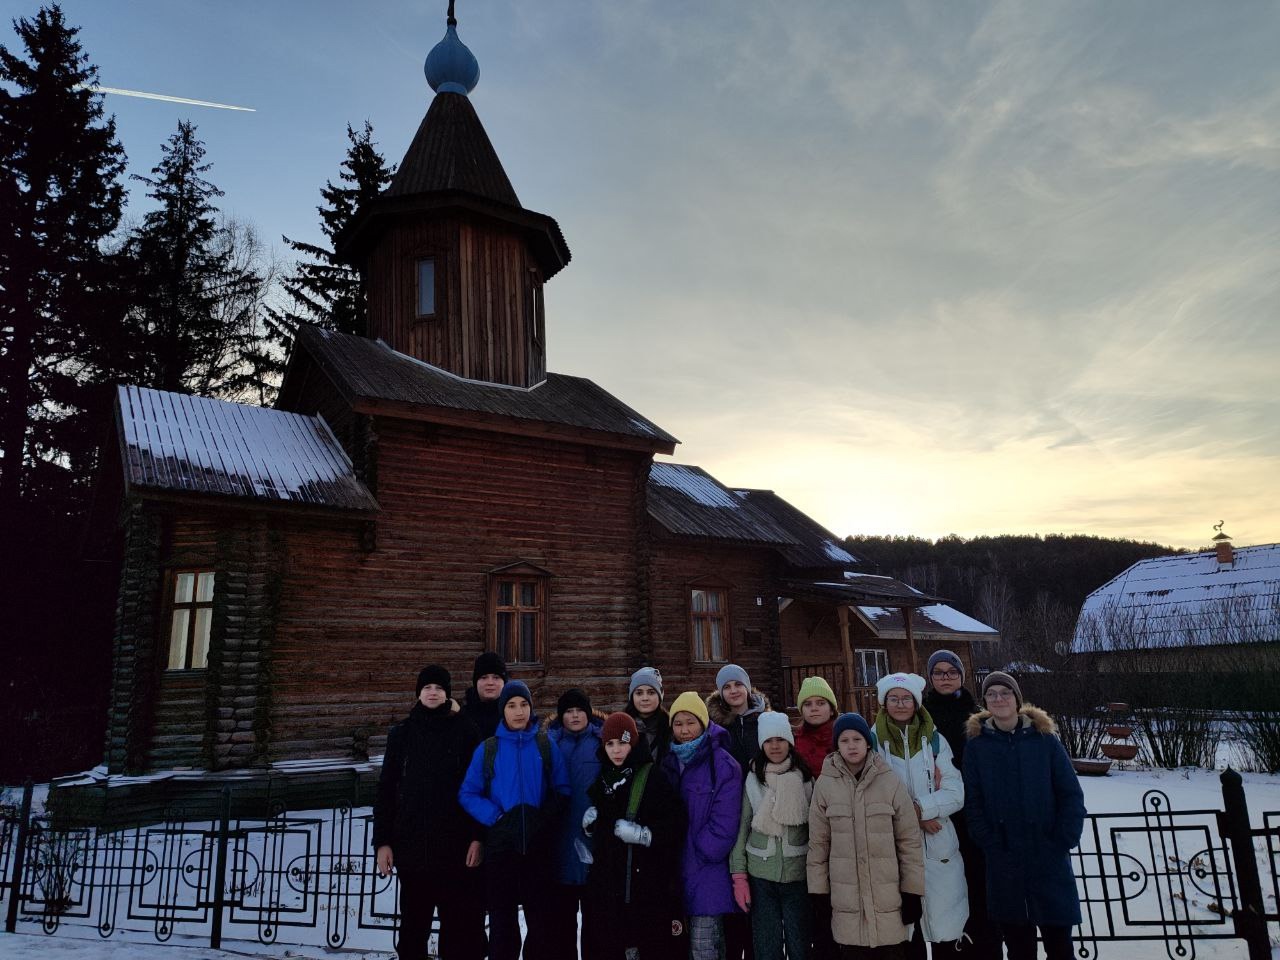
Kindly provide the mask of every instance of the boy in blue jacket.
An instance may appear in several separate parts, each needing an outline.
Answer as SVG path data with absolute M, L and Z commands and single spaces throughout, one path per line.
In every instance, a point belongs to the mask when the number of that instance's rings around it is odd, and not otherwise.
M 527 959 L 550 960 L 554 955 L 548 921 L 548 891 L 553 881 L 554 841 L 559 820 L 563 815 L 571 789 L 563 754 L 551 744 L 533 712 L 530 690 L 521 680 L 506 682 L 499 699 L 502 718 L 493 737 L 481 744 L 473 755 L 458 796 L 465 811 L 487 829 L 485 848 L 487 889 L 486 897 L 490 920 L 490 960 L 518 960 L 522 945 L 518 909 L 523 904 L 528 935 Z
M 597 920 L 586 901 L 587 863 L 583 862 L 579 848 L 586 849 L 586 839 L 580 827 L 583 815 L 591 803 L 587 791 L 598 777 L 601 766 L 601 735 L 604 719 L 594 715 L 589 698 L 584 691 L 575 688 L 567 691 L 558 700 L 556 717 L 547 727 L 549 738 L 565 759 L 571 788 L 570 809 L 557 828 L 555 890 L 552 911 L 554 957 L 570 958 L 578 956 L 578 912 L 582 912 L 583 960 L 593 960 L 591 945 L 596 939 L 593 928 Z

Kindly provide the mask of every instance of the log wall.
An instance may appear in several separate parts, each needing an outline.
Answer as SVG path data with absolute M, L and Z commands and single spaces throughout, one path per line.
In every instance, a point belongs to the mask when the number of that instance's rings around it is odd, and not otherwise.
M 780 654 L 777 613 L 777 582 L 780 560 L 771 549 L 678 541 L 653 530 L 650 588 L 650 622 L 654 662 L 663 673 L 665 701 L 667 705 L 682 691 L 692 689 L 705 696 L 714 691 L 716 674 L 723 663 L 699 663 L 692 660 L 690 617 L 690 592 L 697 584 L 723 584 L 728 591 L 731 644 L 729 659 L 745 668 L 756 686 L 773 700 L 779 696 Z
M 331 523 L 291 521 L 287 532 L 277 631 L 274 636 L 270 759 L 381 753 L 385 730 L 410 709 L 416 672 L 428 662 L 441 662 L 454 673 L 456 697 L 469 685 L 472 660 L 490 645 L 487 611 L 489 571 L 522 560 L 550 571 L 546 660 L 539 668 L 516 668 L 513 673 L 529 682 L 540 707 L 549 707 L 566 688 L 583 685 L 602 707 L 623 702 L 627 677 L 640 663 L 641 584 L 637 575 L 637 498 L 649 460 L 646 455 L 380 418 L 376 422 L 378 495 L 382 511 L 376 519 L 376 547 L 366 552 L 355 537 L 335 537 Z

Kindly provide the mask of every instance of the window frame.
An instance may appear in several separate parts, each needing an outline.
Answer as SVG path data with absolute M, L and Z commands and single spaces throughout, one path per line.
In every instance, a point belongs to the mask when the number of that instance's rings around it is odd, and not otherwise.
M 439 280 L 440 257 L 434 253 L 423 252 L 413 258 L 413 313 L 416 321 L 425 321 L 435 319 L 440 315 Z M 432 267 L 431 313 L 421 313 L 422 297 L 422 266 L 423 262 L 430 262 Z
M 722 582 L 706 580 L 687 584 L 686 595 L 689 653 L 691 662 L 695 664 L 722 664 L 732 662 L 733 654 L 732 625 L 730 613 L 731 585 Z M 709 622 L 715 619 L 721 620 L 722 659 L 711 658 L 709 649 L 707 658 L 700 658 L 698 654 L 699 624 Z M 722 610 L 718 613 L 695 610 L 695 593 L 719 593 L 722 598 Z M 708 631 L 707 638 L 709 648 L 711 636 Z
M 879 680 L 890 673 L 888 648 L 858 647 L 854 649 L 855 664 L 857 672 L 856 685 L 862 687 L 874 686 Z M 864 654 L 876 654 L 876 662 L 877 670 L 882 660 L 884 669 L 876 678 L 869 683 L 865 682 L 866 666 Z
M 167 627 L 164 637 L 164 671 L 174 673 L 188 673 L 207 670 L 212 646 L 212 631 L 213 610 L 216 594 L 216 571 L 212 566 L 176 566 L 166 571 L 165 585 L 166 591 L 165 616 L 163 622 Z M 180 611 L 187 611 L 186 641 L 181 665 L 172 665 L 172 649 L 175 618 Z M 200 666 L 193 665 L 192 660 L 196 645 L 197 610 L 209 609 L 207 624 L 208 633 L 204 642 L 205 662 Z M 177 588 L 180 575 L 193 575 L 191 600 L 186 602 L 177 600 Z M 213 578 L 208 600 L 198 600 L 201 575 L 207 575 Z
M 549 658 L 549 639 L 550 573 L 532 564 L 519 562 L 494 569 L 488 573 L 487 596 L 488 615 L 487 619 L 488 649 L 497 651 L 510 666 L 517 666 L 525 670 L 546 668 Z M 521 643 L 519 635 L 522 613 L 534 613 L 534 660 L 513 659 L 519 654 Z M 513 631 L 505 645 L 499 638 L 498 619 L 503 614 L 511 614 Z M 526 584 L 534 585 L 536 604 L 527 606 L 520 602 L 520 586 Z M 513 605 L 500 604 L 500 591 L 504 583 L 512 583 Z

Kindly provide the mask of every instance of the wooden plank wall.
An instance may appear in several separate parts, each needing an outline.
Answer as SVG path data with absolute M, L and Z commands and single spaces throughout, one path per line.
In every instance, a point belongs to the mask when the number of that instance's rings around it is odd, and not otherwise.
M 585 686 L 602 707 L 623 702 L 627 678 L 639 663 L 639 600 L 635 495 L 644 487 L 637 475 L 649 465 L 647 455 L 378 418 L 378 515 L 376 549 L 365 553 L 353 537 L 336 537 L 330 524 L 289 522 L 278 622 L 274 640 L 270 759 L 380 753 L 383 735 L 412 705 L 415 674 L 426 662 L 441 662 L 453 672 L 457 697 L 469 686 L 471 662 L 487 645 L 487 571 L 520 559 L 551 571 L 547 662 L 540 670 L 519 669 L 544 708 L 569 686 Z
M 366 272 L 369 336 L 382 339 L 395 349 L 468 378 L 529 387 L 545 377 L 541 283 L 537 263 L 523 237 L 516 231 L 476 219 L 447 218 L 396 224 L 369 256 Z M 417 261 L 429 257 L 436 259 L 436 318 L 422 320 L 416 317 Z
M 780 669 L 776 605 L 779 557 L 770 549 L 678 541 L 655 533 L 652 544 L 651 579 L 651 623 L 654 660 L 664 676 L 664 692 L 667 705 L 682 691 L 693 688 L 705 697 L 714 690 L 714 681 L 721 664 L 694 663 L 690 654 L 689 595 L 693 583 L 703 580 L 721 581 L 728 585 L 732 660 L 746 669 L 755 685 L 773 699 L 779 693 Z M 744 631 L 759 631 L 759 639 L 744 644 Z

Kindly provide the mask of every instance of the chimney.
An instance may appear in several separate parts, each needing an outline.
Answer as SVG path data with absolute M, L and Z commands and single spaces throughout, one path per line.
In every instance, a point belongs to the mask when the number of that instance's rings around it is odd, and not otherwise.
M 1213 541 L 1216 552 L 1216 559 L 1220 566 L 1233 566 L 1234 562 L 1233 549 L 1230 536 L 1223 531 L 1224 521 L 1220 521 L 1214 528 L 1216 532 Z

